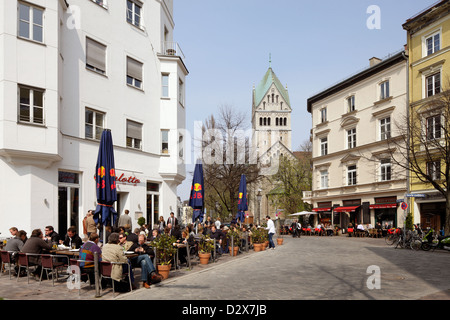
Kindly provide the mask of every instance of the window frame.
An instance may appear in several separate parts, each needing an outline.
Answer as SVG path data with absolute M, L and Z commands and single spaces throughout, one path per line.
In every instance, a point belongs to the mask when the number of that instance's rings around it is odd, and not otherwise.
M 429 175 L 432 179 L 433 180 L 437 180 L 437 181 L 441 180 L 442 177 L 441 172 L 441 161 L 439 160 L 435 160 L 437 161 L 429 161 L 426 163 L 427 169 L 427 175 Z
M 126 21 L 131 25 L 137 28 L 142 30 L 143 28 L 142 17 L 143 19 L 143 3 L 139 1 L 133 0 L 125 0 L 127 1 L 126 10 Z M 139 18 L 139 24 L 136 24 L 135 17 L 136 19 L 136 7 L 140 8 L 139 9 L 139 14 L 137 15 Z M 132 4 L 132 8 L 131 11 L 128 5 L 130 3 Z M 131 12 L 132 17 L 130 20 L 129 16 L 129 13 Z
M 104 76 L 106 76 L 107 62 L 107 49 L 108 47 L 104 44 L 96 40 L 89 37 L 86 37 L 85 47 L 86 51 L 85 56 L 85 68 L 89 70 Z M 89 56 L 88 47 L 88 42 L 90 41 L 100 46 L 104 47 L 104 70 L 98 65 L 96 66 L 88 63 L 88 54 Z
M 390 96 L 390 82 L 389 80 L 385 80 L 379 84 L 380 92 L 380 96 L 379 100 L 383 100 L 389 98 Z
M 170 93 L 169 89 L 170 89 L 169 83 L 170 75 L 169 73 L 162 73 L 161 76 L 161 97 L 165 99 L 171 98 L 170 97 Z M 163 83 L 166 82 L 163 80 L 167 79 L 167 84 Z M 166 96 L 164 93 L 166 88 Z
M 18 1 L 17 12 L 17 36 L 22 39 L 24 39 L 41 44 L 43 44 L 45 36 L 44 35 L 45 8 L 26 2 Z M 21 6 L 28 7 L 28 21 L 21 19 Z M 24 21 L 28 26 L 28 36 L 21 35 L 21 22 Z M 42 25 L 37 24 L 35 21 L 35 10 L 39 10 L 42 14 L 41 15 Z M 34 38 L 35 34 L 34 26 L 39 26 L 41 29 L 41 35 L 42 39 L 38 40 Z
M 426 131 L 426 140 L 429 141 L 434 140 L 441 139 L 442 135 L 441 129 L 442 123 L 441 114 L 436 114 L 438 115 L 433 115 L 425 119 Z M 432 120 L 432 122 L 430 125 L 430 120 Z
M 46 90 L 39 88 L 34 88 L 29 86 L 23 85 L 18 84 L 18 110 L 17 117 L 18 123 L 25 124 L 30 124 L 42 126 L 45 126 L 45 96 Z M 21 90 L 28 90 L 28 100 L 29 104 L 22 103 L 21 98 Z M 21 114 L 22 106 L 28 106 L 28 120 L 23 120 Z M 42 115 L 41 122 L 35 122 L 35 109 L 41 109 Z M 41 106 L 35 105 L 35 92 L 41 92 Z
M 137 150 L 142 150 L 143 142 L 142 138 L 143 134 L 143 124 L 134 120 L 126 119 L 126 144 L 127 148 L 131 148 Z M 129 122 L 139 125 L 140 132 L 140 136 L 139 138 L 135 137 L 132 137 L 128 132 L 128 126 Z
M 320 151 L 321 151 L 320 155 L 323 156 L 327 155 L 328 153 L 328 137 L 323 137 L 321 138 L 320 139 Z
M 356 131 L 356 127 L 349 129 L 347 129 L 347 149 L 352 149 L 356 148 L 357 144 L 356 138 L 357 140 Z
M 423 47 L 424 45 L 423 57 L 426 57 L 431 55 L 439 51 L 442 47 L 442 43 L 441 30 L 437 30 L 423 37 Z M 428 40 L 432 39 L 432 46 L 431 51 L 430 53 L 429 47 Z M 436 36 L 438 36 L 438 46 L 439 46 L 436 50 Z
M 105 123 L 106 113 L 101 111 L 96 110 L 88 107 L 85 107 L 85 139 L 95 140 L 97 141 L 101 140 L 101 136 L 103 131 L 105 128 Z M 86 128 L 88 125 L 92 126 L 92 136 L 90 137 L 86 135 Z M 92 120 L 92 124 L 87 122 L 87 116 L 86 114 L 88 111 L 93 113 Z M 97 119 L 98 115 L 102 115 L 102 122 L 101 126 L 97 126 Z M 97 128 L 101 128 L 102 129 L 99 135 L 97 135 Z
M 441 87 L 442 81 L 441 76 L 441 72 L 439 69 L 439 71 L 429 75 L 425 76 L 425 93 L 427 98 L 430 97 L 434 96 L 440 93 L 441 91 Z M 431 88 L 432 93 L 430 96 L 429 81 L 432 80 L 432 90 Z M 437 74 L 439 76 L 438 83 L 439 81 L 439 86 L 440 87 L 436 88 L 437 77 L 436 79 Z
M 386 140 L 391 138 L 391 120 L 390 122 L 391 117 L 389 116 L 379 120 L 379 127 L 380 141 Z M 383 123 L 384 120 L 384 125 Z M 383 131 L 384 129 L 384 133 Z
M 178 101 L 182 107 L 183 105 L 184 107 L 185 100 L 184 102 L 185 97 L 184 86 L 184 82 L 180 77 L 178 80 Z
M 170 154 L 169 143 L 169 138 L 170 130 L 168 129 L 161 129 L 161 154 L 167 155 Z M 167 135 L 166 137 L 164 136 Z
M 350 96 L 346 98 L 347 113 L 350 113 L 356 110 L 356 100 L 355 95 L 350 95 Z
M 388 181 L 392 180 L 392 164 L 390 159 L 381 159 L 380 162 L 380 181 Z
M 357 168 L 356 164 L 352 165 L 348 165 L 347 168 L 347 186 L 353 186 L 357 184 Z
M 327 189 L 329 186 L 329 175 L 328 170 L 321 170 L 320 173 L 320 189 Z
M 144 68 L 144 63 L 140 62 L 140 61 L 129 56 L 126 56 L 126 84 L 131 87 L 135 88 L 139 90 L 143 90 L 143 86 Z M 132 76 L 131 73 L 128 68 L 129 60 L 133 61 L 133 63 L 140 65 L 141 80 Z

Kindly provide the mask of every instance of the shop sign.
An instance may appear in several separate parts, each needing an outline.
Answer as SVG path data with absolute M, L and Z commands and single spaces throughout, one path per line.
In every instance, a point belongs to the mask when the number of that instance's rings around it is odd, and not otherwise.
M 130 185 L 136 186 L 140 183 L 141 183 L 140 179 L 139 179 L 135 176 L 132 175 L 128 176 L 123 173 L 121 173 L 119 177 L 119 174 L 116 179 L 116 183 L 118 183 Z

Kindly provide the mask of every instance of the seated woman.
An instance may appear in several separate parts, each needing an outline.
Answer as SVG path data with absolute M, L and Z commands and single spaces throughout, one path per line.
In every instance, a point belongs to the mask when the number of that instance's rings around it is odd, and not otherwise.
M 188 244 L 190 248 L 191 248 L 195 247 L 195 243 L 194 236 L 191 234 L 189 234 L 189 228 L 188 230 L 187 228 L 182 231 L 182 243 L 184 244 Z M 187 247 L 181 247 L 178 249 L 180 264 L 184 264 L 187 263 Z

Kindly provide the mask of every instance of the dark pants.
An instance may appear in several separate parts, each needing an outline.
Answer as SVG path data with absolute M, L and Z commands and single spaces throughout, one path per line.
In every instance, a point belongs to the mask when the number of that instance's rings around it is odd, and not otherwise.
M 269 238 L 269 248 L 275 248 L 275 246 L 272 238 L 273 238 L 274 233 L 270 233 L 268 234 Z

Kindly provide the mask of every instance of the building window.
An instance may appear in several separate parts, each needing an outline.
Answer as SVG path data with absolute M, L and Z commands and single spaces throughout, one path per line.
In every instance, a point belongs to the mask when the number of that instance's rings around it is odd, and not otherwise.
M 321 156 L 327 155 L 328 153 L 328 146 L 327 137 L 323 138 L 321 138 L 320 141 Z
M 356 128 L 352 128 L 354 129 L 347 130 L 347 145 L 348 149 L 355 148 L 356 146 Z
M 136 1 L 128 0 L 127 1 L 127 22 L 139 28 L 141 28 L 141 20 L 142 4 Z
M 168 98 L 169 96 L 169 74 L 162 74 L 162 97 L 164 98 Z
M 386 81 L 380 84 L 380 100 L 386 99 L 390 96 L 389 87 L 389 81 Z
M 347 98 L 347 112 L 350 112 L 355 111 L 355 96 L 353 95 Z
M 261 116 L 259 119 L 259 125 L 262 126 L 263 124 L 263 119 Z
M 439 115 L 434 115 L 436 116 L 428 117 L 426 120 L 426 124 L 427 140 L 432 140 L 441 138 L 441 116 Z
M 441 79 L 440 72 L 437 73 L 426 77 L 426 87 L 427 97 L 429 97 L 437 94 L 440 93 L 441 85 Z
M 96 41 L 86 37 L 86 68 L 104 75 L 106 72 L 106 46 Z
M 184 139 L 183 135 L 180 134 L 179 136 L 178 143 L 179 157 L 182 158 L 183 158 L 184 154 Z
M 134 59 L 127 57 L 127 84 L 134 87 L 141 89 L 142 89 L 142 74 L 143 64 Z
M 28 87 L 19 87 L 19 122 L 24 122 L 38 124 L 44 124 L 44 105 L 43 107 L 44 99 L 44 90 L 27 88 Z
M 391 136 L 391 132 L 390 117 L 386 117 L 388 118 L 381 119 L 380 122 L 380 139 L 383 140 L 389 139 Z
M 182 80 L 180 79 L 179 78 L 178 89 L 178 93 L 179 103 L 182 105 L 184 105 L 184 84 Z
M 19 3 L 19 35 L 20 37 L 32 40 L 39 42 L 43 42 L 43 16 L 44 10 L 40 8 L 23 3 Z
M 328 171 L 321 171 L 320 174 L 320 184 L 322 189 L 328 188 Z
M 323 123 L 327 121 L 327 108 L 325 107 L 321 109 L 320 108 L 321 122 L 322 123 Z
M 90 0 L 93 2 L 105 8 L 107 8 L 107 0 Z
M 441 178 L 441 172 L 440 174 L 441 169 L 441 165 L 440 161 L 429 161 L 431 162 L 427 162 L 427 174 L 429 175 L 432 180 L 440 180 Z
M 433 35 L 428 37 L 425 41 L 426 43 L 426 47 L 427 55 L 430 55 L 440 50 L 440 33 L 437 33 Z
M 91 109 L 86 108 L 85 113 L 85 138 L 100 140 L 104 128 L 104 124 L 105 114 Z
M 169 152 L 169 130 L 161 130 L 161 153 L 166 154 L 170 153 Z
M 127 120 L 127 139 L 126 144 L 127 142 L 127 147 L 138 149 L 142 149 L 142 124 L 129 120 Z
M 390 159 L 382 159 L 380 163 L 380 180 L 383 181 L 387 181 L 391 180 L 391 163 Z
M 356 185 L 357 181 L 356 170 L 356 165 L 352 165 L 347 167 L 347 185 Z

